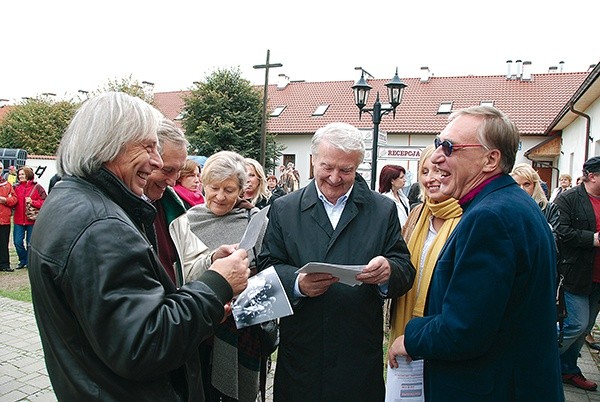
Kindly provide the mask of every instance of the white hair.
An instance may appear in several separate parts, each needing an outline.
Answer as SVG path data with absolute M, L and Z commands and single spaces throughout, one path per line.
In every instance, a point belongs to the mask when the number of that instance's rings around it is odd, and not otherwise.
M 336 148 L 340 149 L 345 152 L 359 152 L 361 156 L 360 160 L 364 160 L 365 147 L 363 134 L 355 127 L 349 124 L 337 122 L 339 123 L 331 123 L 318 129 L 312 138 L 311 145 L 311 152 L 313 156 L 318 156 L 319 146 L 324 140 Z
M 126 144 L 143 141 L 149 138 L 157 139 L 157 133 L 159 124 L 164 117 L 157 109 L 140 99 L 121 92 L 106 92 L 84 102 L 77 111 L 66 130 L 57 153 L 57 171 L 60 176 L 68 175 L 83 176 L 91 175 L 105 163 L 114 160 Z

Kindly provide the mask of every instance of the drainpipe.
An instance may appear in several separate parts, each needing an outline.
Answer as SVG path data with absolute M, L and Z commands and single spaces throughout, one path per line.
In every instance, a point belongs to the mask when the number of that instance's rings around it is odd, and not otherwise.
M 588 115 L 582 112 L 578 111 L 574 109 L 574 104 L 572 101 L 570 104 L 570 111 L 577 115 L 585 118 L 586 120 L 586 131 L 585 136 L 586 140 L 585 143 L 584 162 L 588 160 L 589 144 L 590 140 L 592 140 L 590 133 L 591 117 Z

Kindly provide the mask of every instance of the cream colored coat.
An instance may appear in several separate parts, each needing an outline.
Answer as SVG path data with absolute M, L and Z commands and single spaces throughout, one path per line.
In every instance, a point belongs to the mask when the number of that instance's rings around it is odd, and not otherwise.
M 188 218 L 186 213 L 173 220 L 169 226 L 169 231 L 182 265 L 182 276 L 185 283 L 196 279 L 212 265 L 212 253 L 204 243 L 191 231 Z M 183 284 L 177 284 L 178 288 Z

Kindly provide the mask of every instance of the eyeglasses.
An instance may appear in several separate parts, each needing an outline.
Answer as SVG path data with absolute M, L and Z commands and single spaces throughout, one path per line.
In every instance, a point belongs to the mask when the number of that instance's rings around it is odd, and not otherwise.
M 477 147 L 482 147 L 489 151 L 486 145 L 480 144 L 454 144 L 448 140 L 441 140 L 438 136 L 434 140 L 434 145 L 436 149 L 441 146 L 445 156 L 449 157 L 454 151 L 462 148 Z

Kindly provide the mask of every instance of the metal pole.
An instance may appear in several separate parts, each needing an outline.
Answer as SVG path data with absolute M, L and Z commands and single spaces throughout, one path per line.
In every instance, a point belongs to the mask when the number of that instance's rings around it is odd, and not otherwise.
M 373 124 L 373 133 L 372 150 L 371 173 L 371 190 L 376 190 L 375 183 L 376 185 L 378 150 L 378 145 L 379 125 L 381 121 L 381 104 L 379 98 L 379 93 L 377 93 L 377 97 L 375 102 L 373 106 L 372 118 Z

